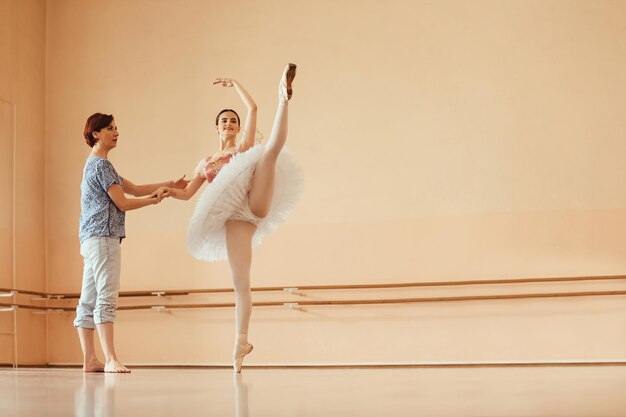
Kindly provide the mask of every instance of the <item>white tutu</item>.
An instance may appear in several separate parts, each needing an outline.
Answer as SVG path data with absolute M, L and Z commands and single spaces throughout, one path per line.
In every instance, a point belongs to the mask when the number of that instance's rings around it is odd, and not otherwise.
M 227 256 L 225 222 L 234 217 L 240 217 L 239 213 L 246 210 L 251 214 L 248 205 L 248 192 L 256 164 L 263 154 L 264 145 L 256 145 L 248 150 L 234 155 L 227 164 L 223 166 L 212 182 L 208 185 L 199 199 L 189 223 L 187 243 L 189 252 L 197 259 L 209 261 L 227 260 Z M 276 168 L 275 185 L 271 208 L 267 216 L 258 220 L 257 229 L 253 237 L 252 244 L 254 248 L 260 244 L 264 236 L 274 231 L 279 224 L 284 221 L 295 206 L 301 194 L 303 178 L 301 169 L 293 157 L 287 150 L 283 149 L 279 156 Z

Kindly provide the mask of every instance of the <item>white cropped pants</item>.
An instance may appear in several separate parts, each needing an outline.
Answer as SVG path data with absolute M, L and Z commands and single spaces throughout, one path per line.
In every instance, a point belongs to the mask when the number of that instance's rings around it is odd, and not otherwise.
M 77 315 L 73 326 L 92 329 L 98 324 L 114 322 L 116 314 L 118 297 L 120 284 L 121 258 L 120 237 L 93 237 L 82 241 L 80 252 L 84 259 L 84 268 L 81 294 L 76 311 Z

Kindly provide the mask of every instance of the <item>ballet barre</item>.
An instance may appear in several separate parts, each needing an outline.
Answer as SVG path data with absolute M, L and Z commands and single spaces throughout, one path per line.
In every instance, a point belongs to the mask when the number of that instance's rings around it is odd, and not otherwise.
M 393 289 L 427 287 L 442 287 L 488 285 L 532 284 L 537 283 L 551 283 L 607 281 L 612 280 L 626 280 L 626 275 L 614 275 L 612 276 L 591 276 L 569 277 L 535 278 L 508 279 L 449 281 L 434 281 L 399 283 L 369 284 L 310 285 L 300 286 L 279 286 L 257 287 L 250 288 L 252 292 L 280 292 L 292 294 L 298 294 L 305 291 L 348 290 Z M 234 288 L 214 288 L 212 289 L 183 289 L 161 290 L 125 291 L 119 293 L 119 297 L 146 297 L 185 296 L 197 294 L 234 293 Z M 32 298 L 33 301 L 61 300 L 79 298 L 81 293 L 48 293 L 14 289 L 0 288 L 0 296 L 9 296 L 19 294 L 35 295 L 41 298 Z
M 0 312 L 5 311 L 14 311 L 20 309 L 38 310 L 43 311 L 52 310 L 75 311 L 75 306 L 74 308 L 66 307 L 67 308 L 61 307 L 52 307 L 38 306 L 29 304 L 7 303 L 0 303 Z
M 312 300 L 286 301 L 270 301 L 252 302 L 253 307 L 284 307 L 290 309 L 298 309 L 309 306 L 371 305 L 431 303 L 436 302 L 458 302 L 504 300 L 559 298 L 613 296 L 626 296 L 626 290 L 614 290 L 612 291 L 592 291 L 537 293 L 481 295 L 433 297 L 393 298 L 344 300 Z M 178 309 L 194 309 L 227 308 L 235 307 L 235 303 L 230 302 L 226 303 L 197 303 L 175 304 L 155 304 L 117 306 L 117 311 L 147 310 L 159 311 Z M 16 304 L 0 303 L 0 311 L 4 310 L 27 309 L 49 312 L 74 312 L 76 307 L 48 307 L 25 304 Z

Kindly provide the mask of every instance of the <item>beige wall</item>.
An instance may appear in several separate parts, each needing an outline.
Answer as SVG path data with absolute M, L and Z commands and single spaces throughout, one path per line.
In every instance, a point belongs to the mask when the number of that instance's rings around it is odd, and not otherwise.
M 274 111 L 277 79 L 283 65 L 290 60 L 300 65 L 290 112 L 289 147 L 302 163 L 307 177 L 302 202 L 285 224 L 254 253 L 253 286 L 448 280 L 550 276 L 623 274 L 626 269 L 626 195 L 620 192 L 624 175 L 626 68 L 626 4 L 612 1 L 391 1 L 299 2 L 276 0 L 258 2 L 232 1 L 225 5 L 204 1 L 110 1 L 54 0 L 47 3 L 45 172 L 47 288 L 51 291 L 79 291 L 82 264 L 78 251 L 79 181 L 88 149 L 80 137 L 85 118 L 95 111 L 114 113 L 122 136 L 111 158 L 119 172 L 136 183 L 168 179 L 187 173 L 218 145 L 210 121 L 221 107 L 241 108 L 233 91 L 209 86 L 213 76 L 232 76 L 242 81 L 259 104 L 259 128 L 268 136 Z M 399 362 L 465 360 L 615 359 L 624 357 L 624 297 L 369 307 L 318 307 L 301 311 L 273 308 L 255 310 L 251 334 L 258 347 L 250 363 Z M 122 280 L 123 290 L 224 287 L 229 285 L 228 265 L 196 262 L 185 251 L 186 227 L 194 202 L 166 201 L 162 205 L 128 213 Z M 131 363 L 227 363 L 233 324 L 232 309 L 165 313 L 122 312 L 116 327 L 119 354 Z M 50 335 L 48 363 L 79 362 L 81 353 L 71 326 L 72 314 L 53 314 L 48 317 Z M 357 293 L 354 297 L 421 296 L 435 293 L 433 291 Z M 346 294 L 314 293 L 305 296 L 315 299 L 351 296 Z M 457 295 L 457 288 L 436 291 L 436 295 Z M 210 296 L 177 301 L 204 302 L 216 299 Z M 570 286 L 547 286 L 540 290 L 569 290 Z M 476 291 L 496 292 L 510 289 L 486 287 Z M 254 297 L 286 300 L 283 294 Z M 604 283 L 584 289 L 607 289 Z M 535 288 L 510 288 L 524 293 Z
M 46 25 L 46 2 L 38 0 L 2 0 L 0 4 L 0 104 L 0 165 L 2 198 L 0 204 L 0 263 L 0 287 L 45 291 L 46 287 L 45 266 L 44 184 L 44 116 L 45 47 Z M 18 343 L 21 364 L 44 364 L 47 357 L 45 318 L 33 317 L 29 311 L 18 311 L 17 315 Z M 0 362 L 11 362 L 13 358 L 13 337 L 3 333 L 0 337 Z M 13 332 L 14 327 L 12 313 L 2 312 L 0 316 L 0 326 L 4 332 Z M 29 301 L 16 298 L 17 302 Z M 2 297 L 3 302 L 12 300 Z

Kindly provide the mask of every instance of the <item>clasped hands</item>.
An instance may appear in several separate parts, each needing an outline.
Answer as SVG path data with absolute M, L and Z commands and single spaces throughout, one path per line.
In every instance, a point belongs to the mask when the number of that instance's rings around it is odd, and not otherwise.
M 175 181 L 171 181 L 171 186 L 162 186 L 158 188 L 150 194 L 149 198 L 156 198 L 158 204 L 165 198 L 169 197 L 173 195 L 175 189 L 185 189 L 190 181 L 185 179 L 184 174 L 181 178 Z

